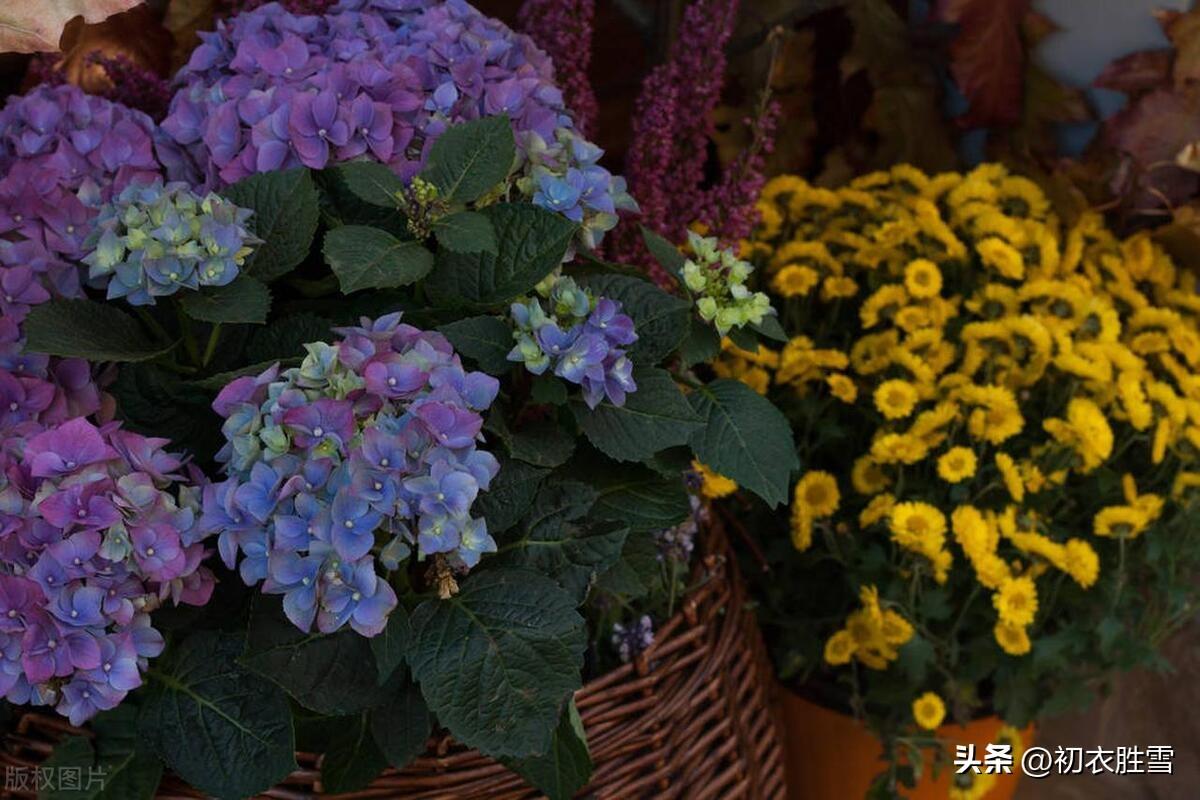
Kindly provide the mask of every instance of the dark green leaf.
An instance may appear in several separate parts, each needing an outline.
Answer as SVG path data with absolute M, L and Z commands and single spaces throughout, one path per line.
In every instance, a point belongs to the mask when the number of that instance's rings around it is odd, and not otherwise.
M 626 540 L 619 559 L 604 573 L 597 580 L 597 588 L 630 600 L 645 596 L 657 584 L 661 584 L 663 571 L 659 556 L 659 549 L 653 535 L 649 531 L 630 532 Z
M 539 404 L 562 406 L 567 404 L 568 400 L 567 383 L 552 374 L 533 375 L 530 385 L 530 398 L 532 402 Z
M 146 743 L 139 739 L 137 728 L 138 711 L 134 705 L 126 704 L 96 716 L 90 724 L 94 732 L 98 766 L 104 770 L 104 789 L 95 796 L 100 800 L 151 800 L 155 797 L 163 772 L 163 764 L 153 752 L 145 749 Z
M 638 367 L 633 372 L 638 389 L 627 396 L 625 406 L 618 407 L 606 400 L 591 410 L 579 399 L 572 399 L 571 407 L 579 426 L 592 444 L 603 453 L 619 461 L 639 461 L 650 457 L 657 451 L 687 442 L 701 422 L 669 374 L 662 369 Z
M 532 785 L 546 794 L 549 800 L 569 800 L 589 782 L 593 767 L 581 718 L 573 698 L 564 710 L 562 718 L 554 733 L 550 751 L 543 756 L 506 762 L 506 766 L 524 778 Z
M 659 475 L 644 466 L 627 464 L 612 470 L 598 471 L 589 477 L 589 482 L 600 491 L 591 515 L 595 518 L 623 522 L 635 531 L 654 530 L 672 527 L 685 519 L 691 511 L 689 500 L 681 478 L 670 479 Z
M 424 750 L 431 731 L 431 721 L 428 710 L 419 688 L 408 677 L 393 682 L 392 690 L 385 701 L 370 712 L 371 728 L 375 742 L 391 766 L 401 769 Z
M 916 686 L 923 685 L 930 666 L 934 661 L 935 655 L 934 649 L 931 643 L 918 633 L 900 647 L 898 662 L 900 667 L 908 677 L 911 684 Z
M 682 343 L 679 350 L 681 366 L 686 369 L 694 365 L 712 360 L 720 352 L 721 340 L 715 329 L 711 325 L 696 317 L 692 317 L 689 333 Z
M 433 224 L 433 229 L 438 242 L 443 248 L 460 253 L 478 253 L 483 252 L 495 254 L 498 246 L 495 231 L 488 217 L 478 212 L 462 211 L 442 218 Z
M 443 251 L 438 254 L 437 267 L 425 283 L 434 301 L 445 307 L 501 305 L 530 290 L 561 263 L 576 229 L 576 225 L 560 215 L 527 203 L 499 203 L 482 211 L 493 225 L 497 239 L 496 253 L 465 254 Z
M 366 203 L 385 208 L 397 208 L 398 199 L 404 192 L 405 184 L 388 166 L 374 161 L 352 161 L 335 166 L 334 171 L 352 193 Z
M 660 235 L 643 225 L 641 231 L 644 241 L 651 254 L 667 272 L 682 283 L 682 271 L 686 258 L 675 245 Z
M 582 655 L 587 642 L 583 618 L 575 611 L 575 598 L 547 577 L 526 570 L 490 568 L 468 576 L 455 598 L 425 601 L 413 616 L 414 648 L 409 662 L 430 709 L 455 738 L 492 756 L 520 758 L 548 752 L 564 706 L 581 684 Z
M 243 272 L 267 284 L 296 268 L 308 255 L 316 231 L 319 213 L 317 188 L 308 170 L 301 168 L 253 175 L 225 189 L 222 194 L 238 205 L 254 210 L 249 222 L 255 234 L 263 241 L 247 259 Z
M 141 735 L 152 744 L 171 770 L 197 789 L 220 798 L 241 798 L 266 790 L 296 769 L 292 721 L 286 694 L 236 664 L 244 645 L 244 636 L 202 631 L 184 640 L 151 669 L 139 723 Z
M 422 176 L 438 188 L 440 198 L 455 203 L 467 203 L 478 198 L 506 178 L 515 161 L 515 143 L 509 119 L 505 114 L 467 122 L 447 129 L 433 144 Z
M 83 358 L 97 362 L 110 361 L 133 362 L 151 359 L 172 349 L 174 345 L 151 341 L 144 333 L 135 319 L 117 306 L 86 299 L 58 299 L 33 307 L 23 324 L 27 351 L 52 355 Z
M 694 391 L 688 399 L 705 424 L 691 437 L 691 444 L 698 458 L 709 467 L 759 495 L 772 507 L 787 500 L 791 473 L 799 467 L 789 424 L 781 412 L 769 401 L 739 381 L 722 378 Z
M 347 225 L 327 231 L 322 250 L 332 270 L 337 275 L 343 294 L 366 289 L 392 288 L 411 284 L 428 274 L 434 263 L 433 254 L 418 242 L 401 240 L 381 229 L 358 225 Z
M 581 522 L 597 499 L 597 492 L 587 484 L 571 481 L 543 485 L 529 515 L 522 522 L 521 536 L 502 542 L 498 555 L 494 557 L 498 562 L 532 569 L 557 581 L 581 602 L 593 580 L 612 566 L 619 557 L 629 528 L 615 523 Z
M 349 714 L 368 707 L 379 699 L 379 683 L 370 640 L 348 629 L 332 634 L 304 633 L 283 615 L 279 599 L 264 596 L 256 598 L 251 616 L 246 649 L 239 660 L 242 665 L 283 688 L 302 706 L 322 714 L 335 715 Z
M 619 275 L 608 274 L 591 276 L 580 281 L 598 297 L 605 297 L 620 302 L 624 311 L 633 320 L 638 338 L 626 351 L 636 363 L 649 365 L 657 363 L 676 349 L 689 331 L 691 305 L 687 300 L 667 294 L 646 280 Z
M 730 329 L 726 335 L 736 346 L 751 353 L 757 352 L 759 348 L 759 340 L 755 333 L 751 330 L 739 327 L 735 327 Z
M 500 318 L 492 316 L 477 316 L 461 319 L 439 327 L 438 330 L 445 335 L 459 352 L 474 360 L 481 370 L 493 375 L 506 375 L 515 364 L 507 360 L 507 354 L 511 350 L 513 341 L 511 328 Z
M 772 314 L 764 317 L 761 323 L 755 324 L 751 326 L 756 332 L 765 337 L 776 341 L 785 343 L 789 341 L 789 337 L 776 316 Z
M 404 663 L 411 639 L 411 627 L 408 611 L 401 605 L 392 611 L 388 618 L 386 627 L 382 633 L 370 639 L 370 644 L 377 670 L 377 680 L 380 685 L 385 684 L 392 676 L 396 669 Z
M 480 494 L 473 507 L 473 513 L 484 518 L 489 532 L 494 536 L 507 530 L 514 525 L 526 514 L 533 502 L 539 487 L 549 471 L 518 460 L 501 457 L 501 467 L 489 490 Z
M 512 457 L 536 466 L 551 468 L 559 466 L 569 459 L 575 448 L 576 439 L 553 418 L 525 422 L 516 430 L 510 428 L 504 418 L 504 411 L 495 406 L 485 422 L 485 429 L 499 437 Z
M 275 364 L 280 364 L 281 368 L 289 366 L 288 360 L 274 360 L 265 362 L 254 363 L 247 366 L 198 379 L 187 381 L 188 385 L 204 391 L 217 392 L 234 379 L 248 375 L 259 375 Z M 290 360 L 293 365 L 300 362 L 300 356 Z
M 37 788 L 30 768 L 29 788 L 36 789 L 39 800 L 90 800 L 98 796 L 102 781 L 94 780 L 100 776 L 95 771 L 95 754 L 90 740 L 86 736 L 74 735 L 61 740 L 54 748 L 49 758 L 40 766 L 42 774 L 50 778 L 49 785 Z M 63 780 L 64 773 L 71 775 L 74 779 Z M 6 788 L 13 788 L 6 779 Z M 93 779 L 89 784 L 89 776 Z
M 181 301 L 184 311 L 194 319 L 212 323 L 241 323 L 264 324 L 271 306 L 271 294 L 267 287 L 258 280 L 243 274 L 226 286 L 206 288 L 186 294 Z
M 302 357 L 306 354 L 302 346 L 308 343 L 328 341 L 332 338 L 331 330 L 333 323 L 327 319 L 310 313 L 299 313 L 275 320 L 264 328 L 254 329 L 246 346 L 245 359 L 251 362 L 272 362 L 277 360 Z
M 376 744 L 371 732 L 370 716 L 366 711 L 352 717 L 342 718 L 341 724 L 334 726 L 332 738 L 321 762 L 321 777 L 324 791 L 332 794 L 345 793 L 364 789 L 387 765 L 387 759 Z
M 211 409 L 212 394 L 151 363 L 142 362 L 124 366 L 109 389 L 116 401 L 117 412 L 127 428 L 143 435 L 168 437 L 174 447 L 187 449 L 201 459 L 214 455 L 224 441 L 220 431 L 221 419 Z

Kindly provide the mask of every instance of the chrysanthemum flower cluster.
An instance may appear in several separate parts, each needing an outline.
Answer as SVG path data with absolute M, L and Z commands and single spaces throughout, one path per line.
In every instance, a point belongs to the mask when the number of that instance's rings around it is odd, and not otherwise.
M 705 237 L 689 231 L 688 244 L 692 257 L 685 261 L 682 271 L 682 278 L 686 286 L 695 296 L 696 307 L 702 319 L 712 324 L 723 337 L 731 329 L 761 323 L 765 317 L 773 313 L 769 297 L 764 292 L 753 292 L 746 285 L 746 280 L 754 270 L 752 265 L 741 259 L 729 248 L 722 249 L 715 238 Z
M 85 93 L 73 86 L 39 87 L 25 95 L 11 98 L 0 113 L 0 228 L 0 285 L 0 309 L 5 317 L 23 319 L 30 306 L 46 301 L 51 294 L 67 297 L 81 297 L 80 269 L 75 264 L 86 252 L 85 244 L 101 205 L 134 180 L 152 180 L 161 174 L 160 157 L 173 164 L 172 145 L 156 135 L 154 124 L 145 114 Z
M 622 303 L 603 297 L 597 298 L 569 277 L 553 275 L 536 287 L 536 295 L 513 302 L 510 310 L 516 344 L 507 356 L 510 361 L 521 363 L 533 374 L 540 375 L 548 370 L 567 381 L 581 386 L 584 400 L 591 409 L 606 398 L 615 405 L 623 406 L 627 394 L 637 390 L 632 373 L 633 365 L 623 349 L 637 340 L 632 319 L 622 312 Z
M 1074 597 L 1087 596 L 1104 574 L 1129 568 L 1132 541 L 1191 513 L 1200 485 L 1200 316 L 1192 279 L 1144 233 L 1120 241 L 1090 212 L 1065 226 L 1036 185 L 990 163 L 969 173 L 928 176 L 906 165 L 857 179 L 841 190 L 819 188 L 787 175 L 770 181 L 760 201 L 761 227 L 747 247 L 751 260 L 763 267 L 792 338 L 781 350 L 748 353 L 728 344 L 716 368 L 795 408 L 820 409 L 819 425 L 836 426 L 837 446 L 823 446 L 818 435 L 801 442 L 803 462 L 812 468 L 796 483 L 791 517 L 793 544 L 805 551 L 818 531 L 845 544 L 847 536 L 886 536 L 905 584 L 921 580 L 961 601 L 976 591 L 988 599 L 986 632 L 1003 653 L 1020 658 L 1036 647 L 1037 637 L 1059 631 L 1075 613 L 1046 603 L 1050 586 L 1073 585 Z M 825 648 L 828 663 L 887 667 L 921 607 L 872 591 Z
M 218 455 L 230 477 L 205 487 L 200 529 L 219 534 L 219 552 L 231 569 L 241 553 L 240 574 L 249 586 L 263 581 L 263 592 L 282 595 L 286 616 L 300 629 L 330 633 L 348 625 L 365 637 L 380 634 L 398 600 L 376 563 L 395 571 L 414 549 L 419 560 L 436 557 L 439 584 L 454 581 L 449 572 L 466 570 L 496 548 L 483 519 L 471 517 L 470 508 L 478 493 L 488 488 L 500 465 L 490 453 L 477 448 L 484 412 L 496 396 L 499 381 L 480 372 L 467 372 L 444 336 L 402 324 L 398 313 L 339 330 L 341 341 L 306 345 L 308 353 L 300 367 L 236 379 L 221 391 L 212 406 L 224 419 L 226 444 Z
M 167 440 L 140 436 L 110 424 L 100 429 L 81 417 L 54 426 L 29 425 L 5 435 L 0 460 L 0 694 L 13 703 L 53 706 L 76 726 L 100 711 L 112 708 L 141 683 L 147 660 L 161 653 L 164 640 L 151 625 L 149 613 L 168 600 L 202 606 L 212 594 L 213 576 L 201 563 L 206 551 L 195 518 L 199 493 L 183 475 L 183 459 L 165 450 Z
M 85 244 L 90 250 L 82 261 L 89 266 L 88 280 L 107 288 L 107 299 L 123 298 L 132 305 L 153 305 L 156 297 L 173 294 L 182 288 L 195 290 L 202 286 L 223 286 L 232 282 L 257 239 L 243 227 L 252 213 L 213 193 L 202 196 L 191 191 L 185 183 L 156 180 L 151 184 L 131 183 L 112 202 L 103 207 Z
M 200 165 L 206 187 L 231 183 L 249 175 L 301 165 L 319 169 L 331 163 L 362 157 L 384 162 L 406 180 L 420 171 L 437 136 L 453 124 L 503 113 L 511 118 L 520 151 L 554 164 L 553 174 L 563 178 L 572 168 L 586 176 L 576 188 L 589 194 L 566 206 L 583 212 L 585 228 L 598 237 L 615 224 L 611 208 L 627 202 L 623 182 L 588 160 L 594 151 L 565 147 L 560 154 L 541 155 L 542 145 L 571 139 L 572 122 L 553 79 L 553 64 L 526 36 L 518 35 L 461 0 L 344 0 L 321 17 L 294 15 L 273 2 L 219 24 L 217 32 L 201 34 L 202 42 L 175 80 L 179 86 L 163 127 Z

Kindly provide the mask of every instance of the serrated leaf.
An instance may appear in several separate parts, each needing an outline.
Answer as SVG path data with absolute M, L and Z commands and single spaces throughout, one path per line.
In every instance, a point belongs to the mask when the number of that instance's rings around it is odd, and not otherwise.
M 336 165 L 334 171 L 356 197 L 369 204 L 385 208 L 395 208 L 398 204 L 398 197 L 404 192 L 405 184 L 388 166 L 374 161 L 352 161 Z
M 433 224 L 433 230 L 439 244 L 446 249 L 460 253 L 485 253 L 496 254 L 498 247 L 495 230 L 487 216 L 478 212 L 470 211 L 462 211 L 442 218 Z
M 691 314 L 691 303 L 681 298 L 667 294 L 646 280 L 613 274 L 600 274 L 587 277 L 579 281 L 598 297 L 605 297 L 621 303 L 623 311 L 633 320 L 638 338 L 627 350 L 627 355 L 636 363 L 649 365 L 656 364 L 676 349 L 688 333 Z
M 485 421 L 485 430 L 495 434 L 500 438 L 508 452 L 513 458 L 540 467 L 554 468 L 566 462 L 574 452 L 576 441 L 575 437 L 563 428 L 555 418 L 527 421 L 515 430 L 509 427 L 502 408 L 494 407 Z
M 527 759 L 506 761 L 505 765 L 524 778 L 532 785 L 546 794 L 549 800 L 568 800 L 587 784 L 592 774 L 593 766 L 581 717 L 573 699 L 569 703 L 554 734 L 550 750 L 546 755 Z
M 764 317 L 761 323 L 753 324 L 751 326 L 756 332 L 765 337 L 772 340 L 785 343 L 789 341 L 789 337 L 776 316 L 772 314 Z
M 370 717 L 366 711 L 357 715 L 343 719 L 342 724 L 334 726 L 332 738 L 325 752 L 321 765 L 321 777 L 324 791 L 333 794 L 347 793 L 365 788 L 387 765 L 387 759 L 376 744 L 371 732 Z
M 220 432 L 221 419 L 211 409 L 212 396 L 210 392 L 150 363 L 143 362 L 124 366 L 109 389 L 116 401 L 117 412 L 125 428 L 144 435 L 170 438 L 174 447 L 185 448 L 201 460 L 212 456 L 224 442 Z
M 191 292 L 182 298 L 181 304 L 185 312 L 194 319 L 212 323 L 239 323 L 264 324 L 271 306 L 271 293 L 262 282 L 243 274 L 224 287 L 206 287 L 197 292 Z
M 443 251 L 438 254 L 437 266 L 425 284 L 435 302 L 447 307 L 500 305 L 530 290 L 543 278 L 560 265 L 575 232 L 576 225 L 561 215 L 527 203 L 500 203 L 486 208 L 481 213 L 487 216 L 496 233 L 497 243 L 496 253 L 465 254 Z
M 94 732 L 97 764 L 104 772 L 103 788 L 94 796 L 99 800 L 152 800 L 156 795 L 163 771 L 163 764 L 154 753 L 146 749 L 146 743 L 139 740 L 137 728 L 138 710 L 132 704 L 125 704 L 95 717 L 89 724 Z
M 529 514 L 522 522 L 522 532 L 518 537 L 503 541 L 494 559 L 499 563 L 529 568 L 554 579 L 581 603 L 595 578 L 610 568 L 619 558 L 628 530 L 626 526 L 615 523 L 582 522 L 598 496 L 596 489 L 574 480 L 543 485 Z
M 278 599 L 262 596 L 255 599 L 245 649 L 239 660 L 243 666 L 278 685 L 304 707 L 322 714 L 343 715 L 367 708 L 381 697 L 371 641 L 348 629 L 333 634 L 305 633 L 294 626 L 283 613 Z
M 592 444 L 603 453 L 619 461 L 642 461 L 660 450 L 687 442 L 701 422 L 669 374 L 662 369 L 638 367 L 633 371 L 638 390 L 627 396 L 625 405 L 619 407 L 606 400 L 591 410 L 580 399 L 573 399 L 570 404 L 577 423 Z
M 144 361 L 166 353 L 175 346 L 151 341 L 134 318 L 116 306 L 87 299 L 57 299 L 32 308 L 23 325 L 26 351 L 66 357 L 79 357 L 98 362 L 108 361 L 127 362 Z
M 686 258 L 675 245 L 657 233 L 642 225 L 640 228 L 643 239 L 652 256 L 656 259 L 666 272 L 682 283 L 682 271 Z
M 526 570 L 491 568 L 468 576 L 455 598 L 425 601 L 413 615 L 414 648 L 409 662 L 432 714 L 460 741 L 494 757 L 522 758 L 548 752 L 563 708 L 581 683 L 582 658 L 587 636 L 583 619 L 575 609 L 575 599 L 549 578 Z
M 691 445 L 698 458 L 713 470 L 734 480 L 743 487 L 757 494 L 773 507 L 787 500 L 791 474 L 799 467 L 790 427 L 785 417 L 772 403 L 739 381 L 721 379 L 695 390 L 687 399 L 705 423 L 691 437 Z
M 236 661 L 244 646 L 244 637 L 204 630 L 184 640 L 151 669 L 139 721 L 140 732 L 175 773 L 193 787 L 219 798 L 242 798 L 266 790 L 296 769 L 292 720 L 285 693 L 238 666 Z
M 377 681 L 380 686 L 386 684 L 400 666 L 404 663 L 411 640 L 411 626 L 407 610 L 401 605 L 394 609 L 388 618 L 386 627 L 380 634 L 370 639 L 370 646 L 373 653 L 377 672 Z
M 262 241 L 248 257 L 243 270 L 247 275 L 268 283 L 295 269 L 308 255 L 316 232 L 319 214 L 317 188 L 308 169 L 301 168 L 253 175 L 224 189 L 221 193 L 236 204 L 254 211 L 248 224 Z
M 507 355 L 513 346 L 512 329 L 500 318 L 492 316 L 477 316 L 462 319 L 441 326 L 437 329 L 446 336 L 458 351 L 476 362 L 480 369 L 492 375 L 505 375 L 513 368 L 514 362 L 507 361 Z
M 504 180 L 513 166 L 515 155 L 515 143 L 509 118 L 504 115 L 475 120 L 451 127 L 441 134 L 431 147 L 426 166 L 420 175 L 438 188 L 440 199 L 459 204 L 471 202 Z
M 411 284 L 428 274 L 434 263 L 434 255 L 418 242 L 401 240 L 381 229 L 358 225 L 347 225 L 327 231 L 323 246 L 323 254 L 339 281 L 342 292 L 346 294 L 365 289 L 392 288 Z
M 733 344 L 743 350 L 753 353 L 758 351 L 760 344 L 757 336 L 753 331 L 745 328 L 735 327 L 729 330 L 726 334 Z
M 714 358 L 720 351 L 721 341 L 719 336 L 713 327 L 697 317 L 692 317 L 689 333 L 680 346 L 679 350 L 681 365 L 685 370 L 696 364 L 706 362 Z
M 620 558 L 604 573 L 597 579 L 596 587 L 629 600 L 645 596 L 662 581 L 662 565 L 659 559 L 659 550 L 655 539 L 648 531 L 632 532 L 626 539 Z
M 553 374 L 533 375 L 530 384 L 530 400 L 537 404 L 541 404 L 561 406 L 567 403 L 569 398 L 566 383 Z
M 492 482 L 488 491 L 480 493 L 472 508 L 473 514 L 483 517 L 486 522 L 489 533 L 494 536 L 507 530 L 517 523 L 531 507 L 539 487 L 551 470 L 534 466 L 525 462 L 501 456 L 499 472 Z
M 372 734 L 375 742 L 391 766 L 401 769 L 423 752 L 431 731 L 432 724 L 427 707 L 419 689 L 406 675 L 402 680 L 395 680 L 387 699 L 370 712 Z
M 691 509 L 687 493 L 681 479 L 670 480 L 641 465 L 623 465 L 619 469 L 594 473 L 589 482 L 598 489 L 598 495 L 590 516 L 597 519 L 612 520 L 624 523 L 634 531 L 657 530 L 671 527 L 686 519 Z
M 90 739 L 81 735 L 73 735 L 67 737 L 58 743 L 44 763 L 40 765 L 46 776 L 58 776 L 62 770 L 78 770 L 82 776 L 88 775 L 95 765 L 95 753 Z M 82 779 L 78 788 L 64 789 L 55 783 L 39 788 L 30 780 L 30 788 L 36 788 L 38 800 L 90 800 L 98 795 L 95 785 L 84 790 Z

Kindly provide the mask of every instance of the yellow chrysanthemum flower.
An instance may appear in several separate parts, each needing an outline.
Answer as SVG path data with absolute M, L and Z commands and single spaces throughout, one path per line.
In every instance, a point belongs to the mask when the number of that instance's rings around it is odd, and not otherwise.
M 793 547 L 798 551 L 803 552 L 812 546 L 814 519 L 802 505 L 793 504 L 790 514 L 790 534 Z
M 942 289 L 943 281 L 941 272 L 933 262 L 927 259 L 922 258 L 911 261 L 905 269 L 905 287 L 910 295 L 915 298 L 922 299 L 930 298 L 938 295 Z
M 994 636 L 1001 649 L 1009 655 L 1020 656 L 1029 653 L 1031 649 L 1031 643 L 1026 628 L 1021 625 L 1000 621 L 994 628 Z
M 813 268 L 805 265 L 789 264 L 777 272 L 770 283 L 773 290 L 782 297 L 791 298 L 806 296 L 820 281 L 820 276 Z
M 822 471 L 809 471 L 795 485 L 793 496 L 793 505 L 802 507 L 815 518 L 830 517 L 839 507 L 840 495 L 836 479 L 830 473 Z
M 928 454 L 930 447 L 929 443 L 922 439 L 908 434 L 899 434 L 889 433 L 877 437 L 872 444 L 870 455 L 872 459 L 879 464 L 914 464 L 924 459 Z
M 1093 531 L 1098 537 L 1134 538 L 1145 530 L 1150 522 L 1145 511 L 1135 506 L 1122 505 L 1105 507 L 1095 514 L 1093 521 Z
M 1099 559 L 1097 554 L 1090 544 L 1083 540 L 1072 538 L 1065 543 L 1062 569 L 1081 587 L 1086 589 L 1095 584 L 1099 574 Z
M 1019 503 L 1024 500 L 1025 490 L 1025 483 L 1013 459 L 1006 453 L 998 452 L 995 456 L 995 463 L 1003 482 L 1013 501 Z
M 945 717 L 946 710 L 943 700 L 935 692 L 925 692 L 912 703 L 912 711 L 914 719 L 921 728 L 932 731 L 937 729 L 942 723 Z
M 699 475 L 701 483 L 701 494 L 705 497 L 711 499 L 719 499 L 732 494 L 738 490 L 738 484 L 734 481 L 713 471 L 703 464 L 697 461 L 692 461 L 692 469 Z
M 834 373 L 826 376 L 826 382 L 830 389 L 831 394 L 839 400 L 847 404 L 852 404 L 856 401 L 858 393 L 855 383 L 848 376 L 838 373 Z
M 862 528 L 868 528 L 891 516 L 895 503 L 895 497 L 887 492 L 875 496 L 860 513 L 859 524 Z
M 833 634 L 827 641 L 824 648 L 824 660 L 829 664 L 834 666 L 847 664 L 854 655 L 857 648 L 854 638 L 849 631 L 842 629 Z
M 863 495 L 872 495 L 882 491 L 890 485 L 890 479 L 877 463 L 868 456 L 861 456 L 855 461 L 851 471 L 851 481 L 856 492 Z
M 892 420 L 905 418 L 913 412 L 919 399 L 919 394 L 915 386 L 907 381 L 894 379 L 883 382 L 876 390 L 874 394 L 874 402 L 877 410 L 887 418 Z
M 1038 599 L 1036 587 L 1033 580 L 1026 576 L 1007 579 L 1001 584 L 999 589 L 993 596 L 993 603 L 1002 621 L 1021 626 L 1031 624 L 1038 608 Z
M 976 474 L 977 460 L 975 453 L 971 449 L 957 445 L 947 451 L 939 457 L 937 464 L 938 475 L 948 483 L 958 483 L 971 478 Z

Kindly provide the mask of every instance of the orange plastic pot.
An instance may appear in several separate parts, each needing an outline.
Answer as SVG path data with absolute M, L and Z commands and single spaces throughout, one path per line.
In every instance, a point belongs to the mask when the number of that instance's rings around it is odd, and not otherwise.
M 781 691 L 785 725 L 786 771 L 789 800 L 858 800 L 865 796 L 874 778 L 886 768 L 880 743 L 869 730 L 850 715 L 823 707 L 789 691 Z M 962 726 L 954 724 L 945 725 L 938 730 L 938 736 L 946 741 L 951 759 L 956 744 L 975 744 L 977 757 L 982 758 L 987 744 L 995 741 L 1002 723 L 998 717 L 986 717 Z M 954 769 L 943 770 L 936 780 L 927 769 L 915 788 L 902 790 L 909 800 L 947 800 Z M 985 777 L 992 786 L 988 792 L 979 796 L 981 800 L 1012 800 L 1018 780 L 1019 764 L 1014 764 L 1014 773 Z M 1031 743 L 1034 730 L 1031 726 L 1020 733 L 1026 747 Z

